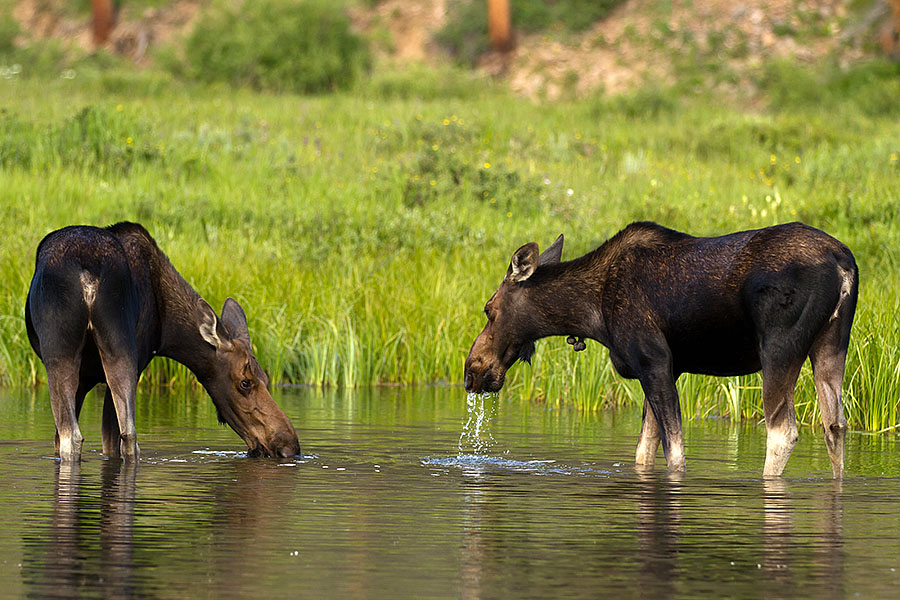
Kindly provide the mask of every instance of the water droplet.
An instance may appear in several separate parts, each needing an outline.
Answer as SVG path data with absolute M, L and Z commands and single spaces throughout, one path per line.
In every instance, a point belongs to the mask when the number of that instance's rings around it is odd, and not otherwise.
M 459 440 L 459 455 L 463 454 L 469 449 L 476 454 L 483 454 L 494 445 L 495 441 L 489 429 L 490 422 L 495 412 L 496 404 L 492 402 L 484 402 L 493 395 L 488 393 L 478 394 L 473 392 L 467 395 L 467 419 Z

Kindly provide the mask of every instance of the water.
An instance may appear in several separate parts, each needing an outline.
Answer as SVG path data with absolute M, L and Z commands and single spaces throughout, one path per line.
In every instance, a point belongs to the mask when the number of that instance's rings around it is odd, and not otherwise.
M 275 398 L 292 418 L 300 437 L 304 455 L 287 461 L 248 459 L 236 434 L 217 425 L 212 405 L 200 392 L 147 392 L 139 397 L 137 425 L 143 454 L 134 469 L 99 456 L 100 397 L 89 396 L 81 421 L 86 440 L 82 465 L 66 466 L 51 458 L 53 427 L 45 391 L 0 390 L 0 597 L 97 597 L 484 598 L 681 597 L 798 598 L 893 597 L 900 582 L 900 453 L 895 436 L 849 436 L 846 480 L 834 483 L 821 436 L 804 429 L 783 481 L 761 481 L 765 436 L 763 427 L 716 420 L 689 423 L 685 431 L 688 474 L 669 477 L 660 463 L 652 474 L 637 474 L 631 465 L 640 419 L 636 412 L 603 413 L 593 416 L 488 398 L 470 411 L 460 388 L 385 389 L 347 394 L 276 389 Z M 469 417 L 483 414 L 477 438 L 465 438 Z M 474 440 L 492 439 L 479 449 Z
M 492 432 L 491 421 L 495 417 L 496 404 L 492 395 L 487 393 L 481 394 L 472 392 L 467 394 L 466 401 L 467 415 L 459 441 L 459 456 L 463 457 L 468 449 L 478 456 L 484 454 L 494 446 L 495 442 Z

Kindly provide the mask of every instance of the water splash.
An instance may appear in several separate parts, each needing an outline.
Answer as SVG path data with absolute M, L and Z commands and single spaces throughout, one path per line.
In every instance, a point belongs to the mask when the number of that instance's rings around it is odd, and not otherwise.
M 495 441 L 490 430 L 490 424 L 496 412 L 496 403 L 488 400 L 495 394 L 485 393 L 480 394 L 471 392 L 467 396 L 467 419 L 460 437 L 458 447 L 460 457 L 469 451 L 477 455 L 484 454 L 495 445 Z

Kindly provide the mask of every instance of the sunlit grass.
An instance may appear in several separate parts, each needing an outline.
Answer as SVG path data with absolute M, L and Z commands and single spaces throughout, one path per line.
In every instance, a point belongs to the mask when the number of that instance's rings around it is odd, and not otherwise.
M 845 381 L 845 408 L 852 427 L 879 430 L 898 424 L 897 376 L 900 372 L 897 263 L 900 174 L 897 119 L 868 116 L 851 108 L 801 114 L 751 113 L 695 101 L 648 114 L 602 100 L 539 107 L 493 90 L 450 98 L 365 94 L 318 97 L 275 96 L 174 86 L 163 94 L 108 93 L 99 82 L 17 81 L 0 87 L 0 227 L 4 237 L 0 249 L 0 383 L 33 384 L 45 380 L 43 369 L 28 345 L 22 312 L 37 243 L 49 230 L 75 223 L 107 224 L 126 219 L 144 223 L 180 271 L 217 310 L 232 295 L 245 307 L 256 352 L 274 382 L 348 387 L 384 383 L 460 382 L 465 353 L 484 323 L 481 308 L 503 278 L 512 251 L 530 240 L 545 246 L 565 232 L 565 259 L 587 252 L 631 221 L 648 219 L 701 236 L 797 220 L 822 228 L 850 245 L 862 269 L 862 292 Z M 594 342 L 577 355 L 561 338 L 539 342 L 533 364 L 512 367 L 505 393 L 514 397 L 591 410 L 642 403 L 640 385 L 615 375 L 604 349 Z M 762 418 L 759 376 L 721 379 L 687 375 L 678 382 L 685 417 Z M 797 412 L 805 424 L 818 421 L 811 376 L 807 366 L 797 389 Z M 146 381 L 177 384 L 192 380 L 185 367 L 157 360 L 144 376 Z

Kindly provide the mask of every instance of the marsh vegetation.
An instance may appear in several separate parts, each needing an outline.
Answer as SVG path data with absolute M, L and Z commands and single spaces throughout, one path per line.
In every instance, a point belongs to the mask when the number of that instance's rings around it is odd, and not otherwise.
M 0 384 L 39 384 L 46 376 L 26 340 L 22 309 L 38 241 L 50 230 L 69 224 L 138 220 L 153 234 L 178 270 L 215 307 L 233 294 L 247 309 L 257 355 L 274 382 L 353 387 L 387 383 L 460 383 L 465 353 L 483 323 L 481 310 L 517 247 L 530 240 L 546 246 L 560 233 L 567 235 L 566 259 L 588 252 L 633 220 L 652 220 L 699 236 L 799 220 L 827 231 L 851 247 L 860 265 L 861 291 L 845 382 L 845 410 L 852 428 L 882 430 L 900 423 L 896 378 L 900 370 L 900 283 L 897 279 L 900 205 L 900 85 L 896 66 L 874 60 L 849 67 L 827 64 L 814 68 L 779 62 L 761 68 L 752 105 L 703 91 L 691 79 L 616 96 L 601 95 L 536 105 L 466 71 L 380 68 L 333 93 L 314 95 L 262 92 L 215 83 L 202 84 L 159 69 L 137 70 L 95 57 L 63 66 L 39 56 L 0 78 L 0 274 Z M 615 375 L 604 350 L 594 343 L 578 355 L 560 338 L 540 342 L 532 365 L 512 368 L 505 393 L 512 397 L 592 410 L 641 402 L 640 387 Z M 685 416 L 761 417 L 759 376 L 729 379 L 683 376 L 678 384 Z M 174 363 L 156 360 L 143 381 L 168 384 L 192 382 L 190 372 Z M 798 417 L 805 423 L 817 422 L 812 378 L 805 367 L 797 392 Z

